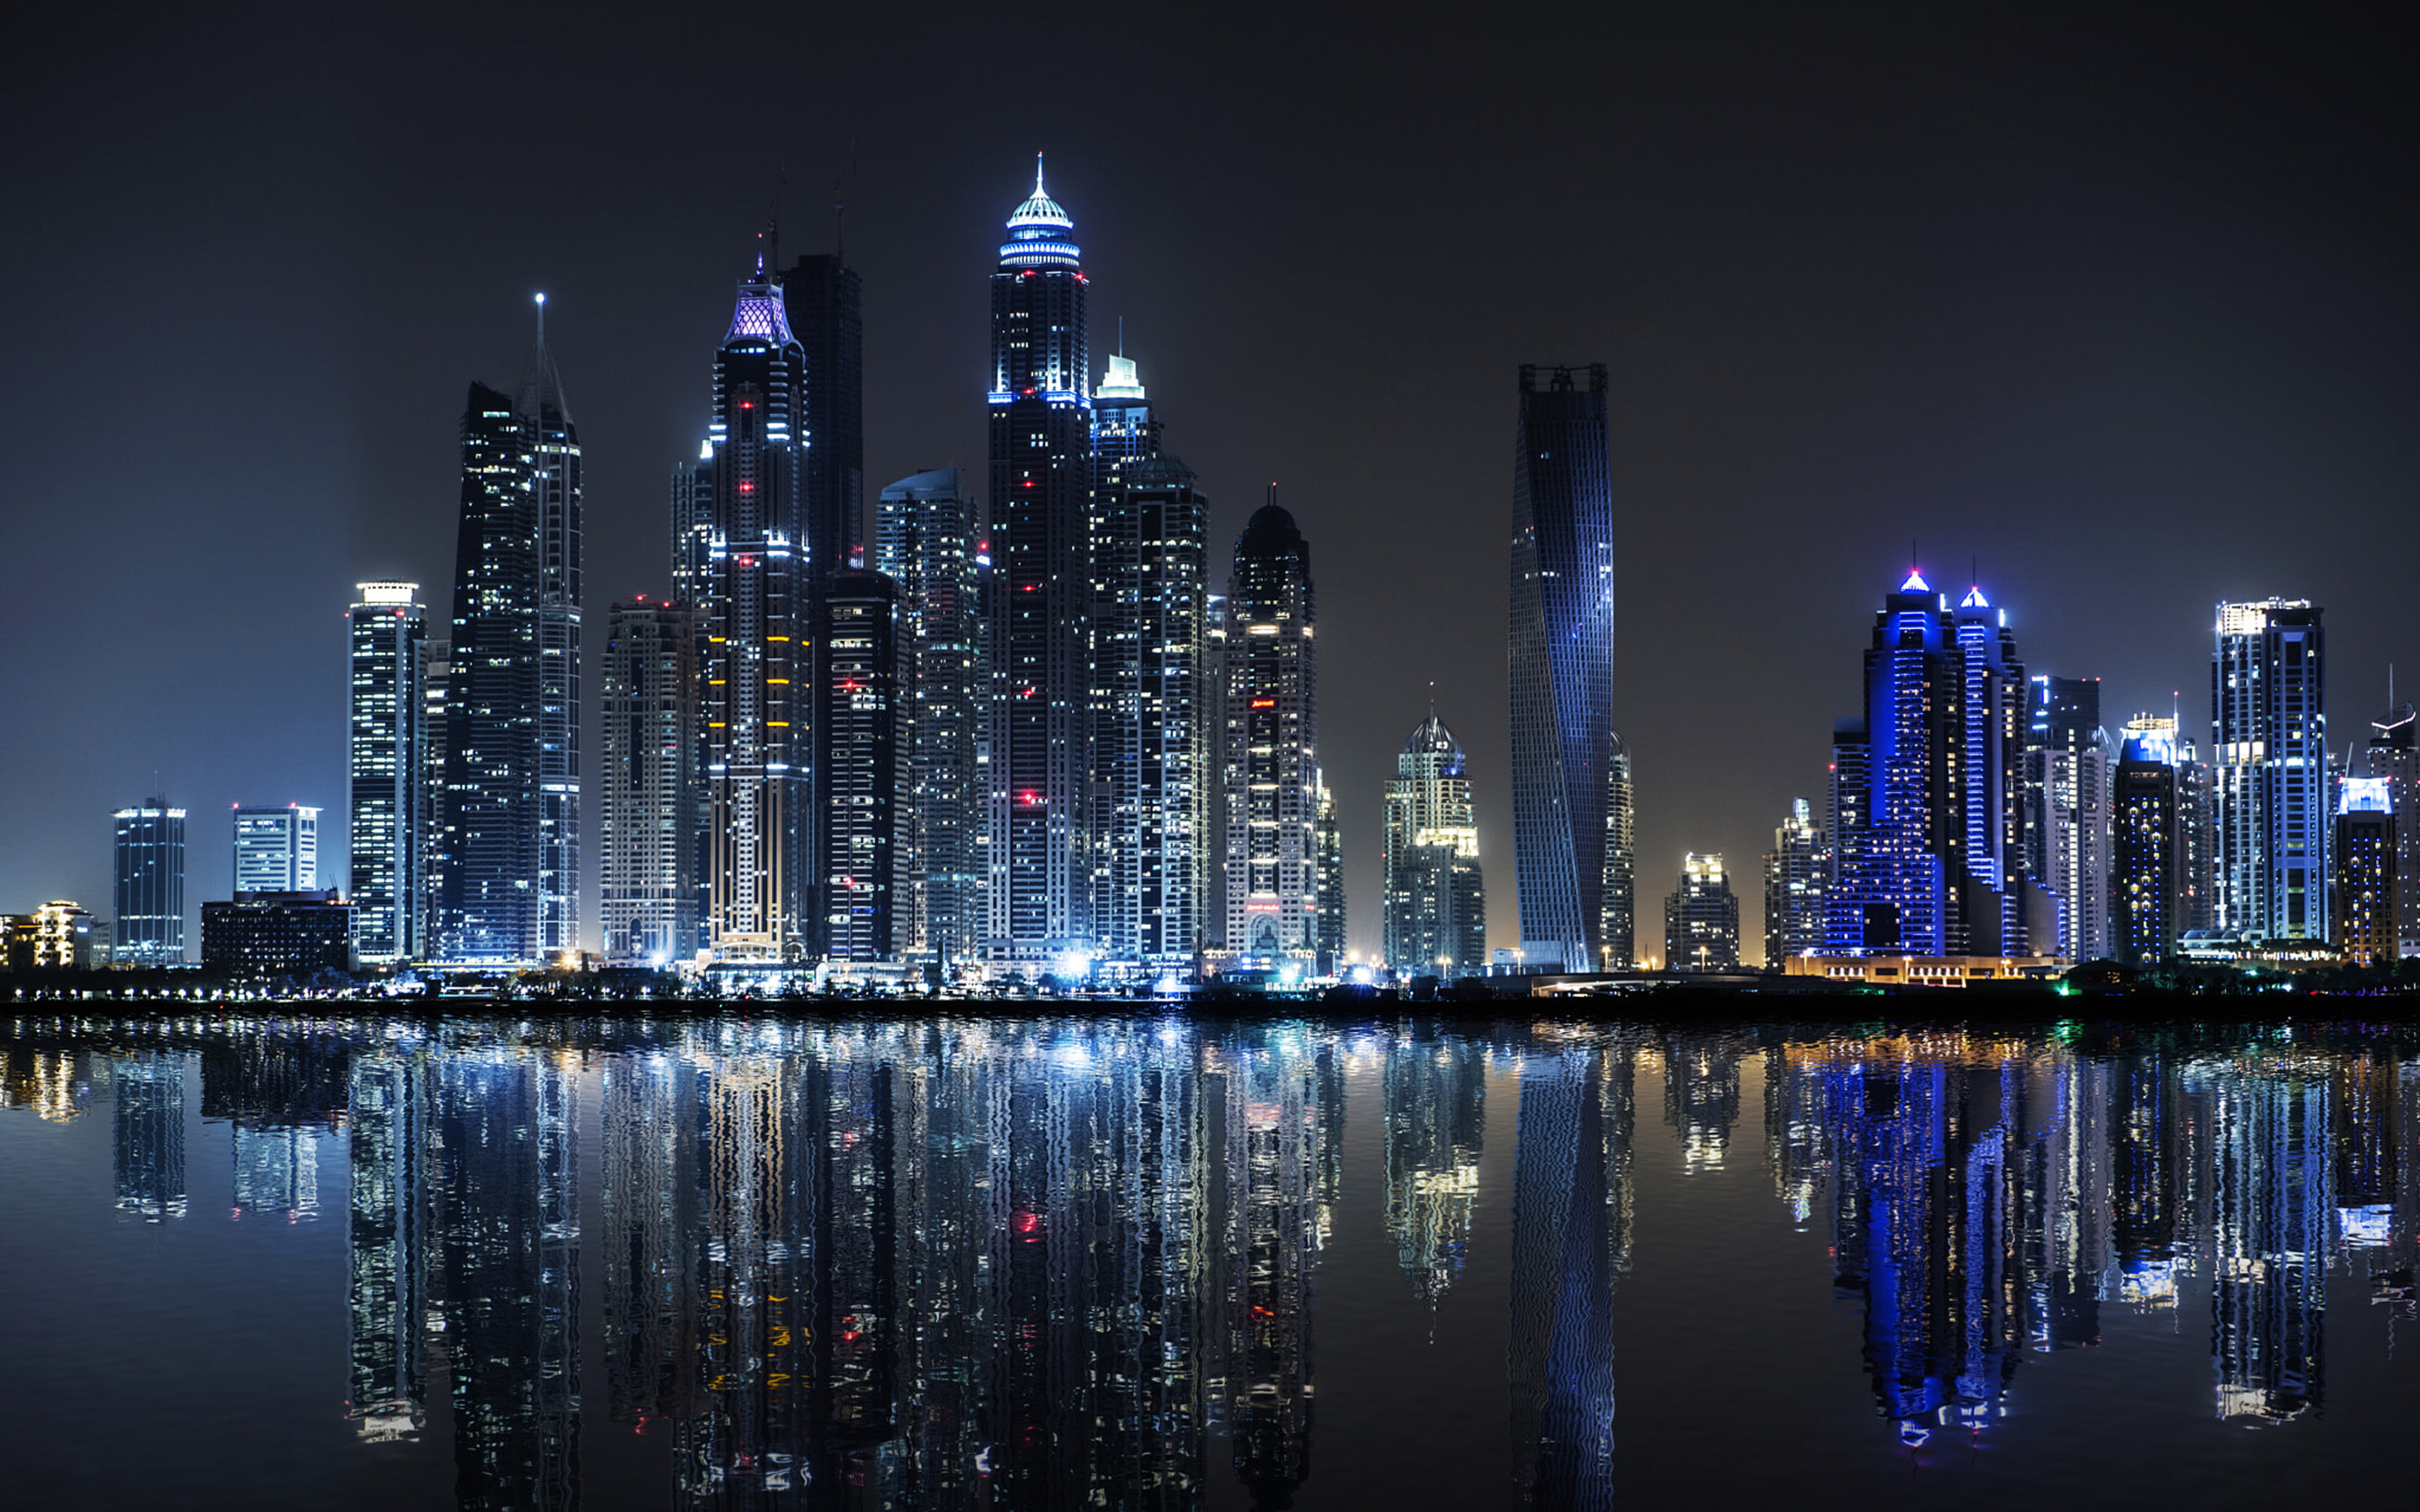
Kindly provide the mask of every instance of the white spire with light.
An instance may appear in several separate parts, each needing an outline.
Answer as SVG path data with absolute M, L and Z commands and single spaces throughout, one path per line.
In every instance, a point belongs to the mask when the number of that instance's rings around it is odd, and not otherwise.
M 1072 241 L 1073 218 L 1044 191 L 1042 154 L 1037 151 L 1035 185 L 1032 196 L 1016 208 L 1006 223 L 1011 239 L 1000 249 L 1002 267 L 1079 266 L 1080 249 Z

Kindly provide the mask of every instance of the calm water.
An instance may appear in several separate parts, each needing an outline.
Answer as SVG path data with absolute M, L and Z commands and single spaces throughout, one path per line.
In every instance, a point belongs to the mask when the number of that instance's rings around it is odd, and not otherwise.
M 0 1019 L 0 1399 L 12 1505 L 1037 1507 L 1714 1507 L 1889 1495 L 1925 1505 L 2118 1504 L 2187 1496 L 2225 1506 L 2408 1493 L 2420 1391 L 2420 1041 L 2356 1030 L 1997 1031 L 1008 1019 L 778 1022 L 726 1020 L 194 1022 Z

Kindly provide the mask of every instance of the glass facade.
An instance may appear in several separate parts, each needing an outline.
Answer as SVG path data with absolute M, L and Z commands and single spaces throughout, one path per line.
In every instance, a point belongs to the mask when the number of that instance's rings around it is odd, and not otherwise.
M 233 891 L 308 891 L 317 887 L 318 809 L 289 805 L 283 807 L 236 807 L 232 812 L 233 844 Z
M 1795 799 L 1789 816 L 1774 833 L 1774 848 L 1766 856 L 1763 925 L 1766 966 L 1778 969 L 1789 957 L 1821 953 L 1823 944 L 1823 907 L 1828 875 L 1828 847 L 1814 822 L 1808 799 Z
M 161 966 L 185 963 L 185 810 L 170 807 L 163 796 L 115 811 L 115 960 L 121 964 Z
M 2329 928 L 2331 805 L 2325 716 L 2325 647 L 2321 610 L 2305 600 L 2273 600 L 2219 605 L 2212 667 L 2212 801 L 2216 832 L 2214 926 L 2278 939 L 2324 940 Z
M 2372 735 L 2364 753 L 2366 777 L 2388 780 L 2392 806 L 2397 818 L 2397 954 L 2404 956 L 2420 955 L 2420 743 L 2415 743 L 2415 730 L 2420 724 L 2411 702 L 2401 702 L 2372 722 Z
M 1613 746 L 1614 570 L 1606 365 L 1580 368 L 1524 366 L 1520 369 L 1511 561 L 1510 707 L 1514 847 L 1523 957 L 1530 965 L 1589 970 L 1601 959 L 1604 819 Z
M 1457 741 L 1433 712 L 1406 739 L 1386 795 L 1386 850 L 1383 874 L 1386 965 L 1399 977 L 1485 975 L 1487 967 L 1485 901 L 1472 793 L 1465 754 Z
M 2185 852 L 2173 740 L 2173 721 L 2131 721 L 2112 783 L 2110 958 L 2129 966 L 2155 964 L 2170 956 L 2183 929 Z
M 415 583 L 358 584 L 359 598 L 349 611 L 349 890 L 355 908 L 358 953 L 365 964 L 416 959 L 425 949 L 425 894 L 422 884 L 424 805 L 423 740 L 425 626 Z
M 541 694 L 539 522 L 534 429 L 505 393 L 473 382 L 461 424 L 460 502 L 446 704 L 445 764 L 440 780 L 439 896 L 432 954 L 440 961 L 524 964 L 539 960 L 540 852 L 539 706 Z
M 697 614 L 688 607 L 641 597 L 612 606 L 602 671 L 602 913 L 604 955 L 610 964 L 663 966 L 690 960 L 701 947 L 700 921 L 703 892 L 697 840 L 702 831 Z
M 1865 657 L 1865 715 L 1835 726 L 1830 821 L 1836 871 L 1825 906 L 1824 955 L 2027 955 L 2022 791 L 2025 676 L 2004 616 L 1975 588 L 1954 610 L 1913 570 L 1898 591 L 1886 596 Z
M 816 610 L 814 712 L 827 761 L 813 837 L 822 925 L 819 943 L 827 960 L 862 962 L 896 960 L 900 893 L 898 792 L 902 774 L 899 617 L 897 586 L 879 573 L 845 569 L 826 578 Z
M 1224 771 L 1227 949 L 1265 967 L 1288 959 L 1309 962 L 1319 948 L 1319 888 L 1315 595 L 1306 542 L 1289 513 L 1272 501 L 1254 513 L 1236 541 L 1224 608 Z
M 815 923 L 810 826 L 811 572 L 804 534 L 804 474 L 807 374 L 805 352 L 789 329 L 782 287 L 770 266 L 769 227 L 753 270 L 739 281 L 732 321 L 715 355 L 712 424 L 685 486 L 675 477 L 674 533 L 675 587 L 704 618 L 703 760 L 706 793 L 707 946 L 719 959 L 778 962 L 803 959 Z
M 1091 516 L 1094 476 L 1085 282 L 1069 216 L 1044 192 L 1038 163 L 1034 193 L 1011 215 L 990 287 L 993 373 L 988 404 L 992 573 L 990 650 L 988 957 L 1032 976 L 1094 950 L 1093 890 L 1096 857 L 1093 830 Z
M 1600 959 L 1604 970 L 1627 971 L 1636 965 L 1636 884 L 1635 813 L 1631 759 L 1619 736 L 1614 736 L 1606 768 L 1603 890 L 1600 899 L 1601 935 Z
M 1738 901 L 1730 885 L 1721 854 L 1685 855 L 1679 887 L 1666 898 L 1665 918 L 1666 966 L 1672 970 L 1702 971 L 1736 968 L 1740 964 Z
M 873 566 L 899 585 L 904 808 L 898 842 L 902 850 L 896 940 L 902 959 L 945 965 L 978 959 L 985 926 L 982 830 L 987 814 L 976 750 L 985 710 L 977 556 L 980 539 L 976 504 L 958 469 L 916 473 L 883 489 L 876 505 Z
M 543 330 L 544 297 L 538 297 L 538 333 L 518 403 L 532 446 L 531 484 L 535 520 L 537 696 L 535 713 L 537 751 L 536 951 L 547 962 L 582 946 L 582 855 L 583 762 L 582 559 L 583 555 L 582 451 Z

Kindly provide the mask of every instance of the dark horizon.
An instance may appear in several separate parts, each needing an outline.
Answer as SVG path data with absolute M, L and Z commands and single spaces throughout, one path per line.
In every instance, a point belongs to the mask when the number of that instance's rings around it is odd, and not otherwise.
M 6 254 L 7 645 L 0 764 L 0 910 L 67 897 L 108 916 L 108 811 L 157 791 L 189 810 L 188 909 L 227 893 L 227 806 L 294 801 L 323 810 L 322 884 L 344 877 L 344 609 L 358 579 L 415 579 L 442 625 L 453 572 L 458 408 L 466 379 L 515 380 L 538 291 L 587 463 L 589 664 L 610 603 L 666 589 L 665 478 L 703 430 L 713 345 L 778 185 L 783 260 L 832 246 L 836 198 L 866 291 L 866 495 L 925 467 L 983 467 L 986 274 L 1038 147 L 1084 247 L 1099 351 L 1123 344 L 1212 504 L 1211 582 L 1271 479 L 1310 542 L 1321 609 L 1322 758 L 1342 810 L 1353 949 L 1375 949 L 1382 784 L 1429 699 L 1470 752 L 1496 947 L 1516 941 L 1504 680 L 1514 377 L 1521 363 L 1609 364 L 1618 599 L 1615 723 L 1635 762 L 1641 951 L 1687 849 L 1726 854 L 1754 955 L 1760 856 L 1792 796 L 1820 800 L 1831 721 L 1857 712 L 1858 655 L 1911 547 L 1935 588 L 1980 577 L 2030 672 L 2103 677 L 2103 723 L 2171 707 L 2206 741 L 2211 606 L 2222 600 L 2306 596 L 2327 611 L 2335 748 L 2365 740 L 2395 662 L 2420 678 L 2408 592 L 2420 407 L 2420 194 L 2403 165 L 2409 44 L 2383 10 L 2292 30 L 2266 17 L 1962 16 L 1897 6 L 1843 16 L 1753 6 L 1641 16 L 1575 10 L 1497 34 L 1299 8 L 1129 17 L 1096 32 L 989 10 L 769 18 L 752 39 L 686 21 L 563 32 L 539 11 L 494 15 L 478 32 L 272 6 L 239 14 L 52 14 L 10 28 L 35 76 L 0 109 L 21 165 Z M 999 80 L 1045 78 L 1059 117 L 1002 114 Z

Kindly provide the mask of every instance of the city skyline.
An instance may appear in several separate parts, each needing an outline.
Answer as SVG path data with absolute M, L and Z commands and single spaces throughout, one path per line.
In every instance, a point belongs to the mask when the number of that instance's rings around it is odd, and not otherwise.
M 1511 879 L 1510 762 L 1495 719 L 1502 602 L 1463 564 L 1499 558 L 1504 378 L 1523 360 L 1609 363 L 1622 594 L 1616 723 L 1635 757 L 1641 872 L 1660 876 L 1688 849 L 1760 855 L 1777 806 L 1812 789 L 1823 722 L 1850 702 L 1832 638 L 1911 536 L 1936 580 L 1976 557 L 2012 604 L 2030 664 L 2103 682 L 2108 710 L 2183 708 L 2196 735 L 2210 606 L 2280 594 L 2329 606 L 2335 744 L 2384 707 L 2385 666 L 2420 658 L 2395 613 L 2391 552 L 2343 552 L 2342 539 L 2398 538 L 2411 385 L 2391 359 L 2415 330 L 2406 190 L 2368 193 L 2371 159 L 2325 150 L 2366 91 L 2333 88 L 2317 117 L 2213 95 L 2192 65 L 2247 43 L 2226 28 L 2060 103 L 2112 127 L 2086 153 L 2044 127 L 2070 66 L 2035 32 L 1989 63 L 1954 31 L 1925 41 L 1977 95 L 1920 147 L 1905 133 L 1936 96 L 1901 62 L 1854 59 L 1851 24 L 1825 85 L 1780 74 L 1779 118 L 1800 124 L 1843 80 L 1879 84 L 1877 134 L 1828 124 L 1797 158 L 1721 112 L 1750 96 L 1710 39 L 1663 32 L 1649 49 L 1712 88 L 1703 105 L 1650 86 L 1585 146 L 1487 131 L 1441 155 L 1426 125 L 1391 146 L 1297 102 L 1207 157 L 1155 100 L 1122 137 L 1007 142 L 970 106 L 870 138 L 846 123 L 863 86 L 840 87 L 798 126 L 784 222 L 800 248 L 832 246 L 831 199 L 845 199 L 847 263 L 866 280 L 868 477 L 978 462 L 978 425 L 956 397 L 980 363 L 980 253 L 1023 151 L 1052 150 L 1053 190 L 1085 220 L 1100 335 L 1115 316 L 1185 430 L 1218 541 L 1229 540 L 1270 477 L 1316 506 L 1328 642 L 1322 761 L 1341 810 L 1357 951 L 1375 948 L 1378 786 L 1430 678 L 1471 752 L 1489 867 Z M 129 278 L 126 249 L 23 247 L 24 376 L 46 375 L 7 423 L 30 469 L 8 527 L 12 556 L 64 563 L 0 610 L 21 637 L 60 626 L 122 667 L 138 603 L 194 620 L 185 646 L 5 737 L 8 905 L 102 894 L 101 817 L 128 794 L 160 792 L 197 811 L 262 795 L 338 809 L 342 752 L 301 689 L 332 687 L 328 599 L 222 597 L 234 559 L 275 542 L 292 580 L 423 582 L 433 625 L 448 623 L 447 422 L 464 372 L 512 372 L 535 289 L 581 399 L 594 603 L 659 592 L 660 459 L 694 451 L 699 336 L 781 164 L 720 160 L 675 129 L 619 190 L 591 163 L 550 193 L 552 217 L 468 213 L 428 225 L 427 176 L 459 142 L 396 79 L 427 143 L 215 122 L 204 136 L 257 227 L 214 219 L 111 136 L 90 146 L 80 185 L 38 184 L 40 224 L 78 226 L 135 183 L 210 277 L 206 298 Z M 173 328 L 162 382 L 191 394 L 123 471 L 145 556 L 104 579 L 61 532 L 78 492 L 50 447 L 91 348 Z M 1406 321 L 1434 259 L 1409 249 L 1370 266 L 1371 235 L 1450 177 L 1474 215 L 1569 250 L 1466 306 Z M 329 374 L 326 421 L 291 444 L 292 477 L 255 491 L 241 445 L 309 372 Z M 1191 246 L 1189 227 L 1248 161 L 1264 259 Z M 159 85 L 133 119 L 255 75 L 229 42 L 210 43 L 199 84 L 160 79 L 147 54 L 125 76 Z M 1679 623 L 1710 580 L 1745 611 L 1650 656 L 1650 626 Z M 1202 51 L 1264 83 L 1301 85 L 1321 58 L 1252 62 L 1229 35 Z M 1285 142 L 1344 141 L 1368 168 L 1341 193 Z M 571 140 L 600 140 L 610 68 L 562 100 Z M 1772 697 L 1775 738 L 1740 749 L 1717 737 L 1730 710 Z M 43 112 L 95 82 L 72 50 L 18 109 Z M 2250 530 L 2288 504 L 2325 527 L 2249 556 Z M 278 696 L 227 711 L 211 665 L 242 665 Z M 686 213 L 642 226 L 633 193 L 675 183 Z M 350 120 L 351 107 L 261 81 L 305 119 Z M 1749 622 L 1810 628 L 1768 668 Z M 223 853 L 196 854 L 189 898 L 224 894 Z M 489 211 L 520 183 L 459 184 L 442 191 Z M 1121 56 L 1142 34 L 1080 43 L 1070 64 Z M 1497 887 L 1490 943 L 1512 944 L 1513 889 Z M 1320 405 L 1272 374 L 1331 372 Z M 309 255 L 271 253 L 294 214 Z M 1761 532 L 1790 521 L 1792 550 L 1761 550 Z

